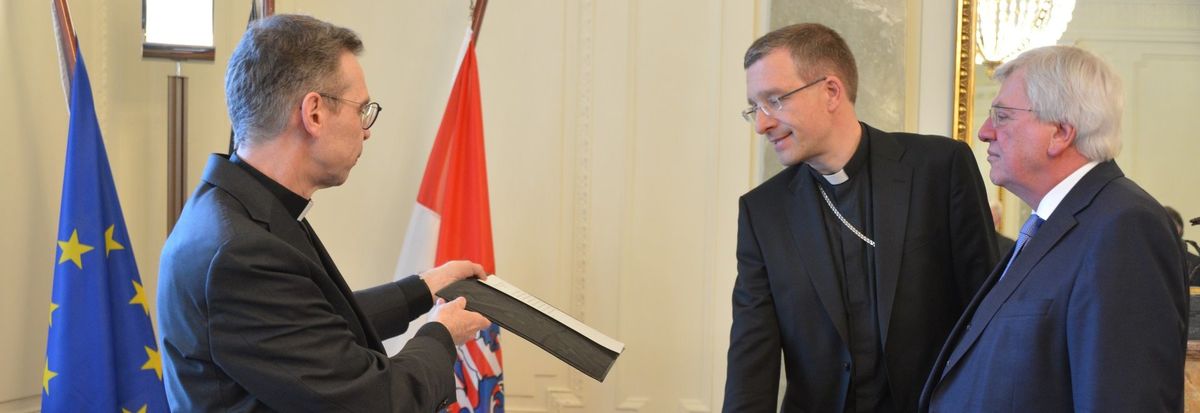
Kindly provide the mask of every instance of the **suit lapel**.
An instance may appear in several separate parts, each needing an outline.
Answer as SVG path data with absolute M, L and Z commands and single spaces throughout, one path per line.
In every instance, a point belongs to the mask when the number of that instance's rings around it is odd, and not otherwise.
M 864 124 L 863 139 L 870 139 L 870 164 L 873 222 L 876 247 L 872 248 L 875 255 L 875 277 L 878 299 L 877 307 L 881 342 L 886 350 L 890 317 L 896 293 L 910 204 L 912 168 L 899 163 L 905 149 L 893 138 Z
M 269 231 L 309 257 L 315 265 L 320 265 L 319 255 L 309 242 L 299 223 L 289 216 L 286 210 L 272 194 L 248 173 L 233 163 L 224 155 L 213 154 L 203 176 L 203 180 L 227 192 L 242 204 L 250 218 L 266 227 Z
M 1071 189 L 1052 215 L 1026 244 L 1013 261 L 1008 271 L 983 298 L 971 320 L 972 328 L 966 331 L 949 358 L 943 376 L 951 370 L 977 340 L 1000 308 L 1028 276 L 1037 263 L 1041 261 L 1077 223 L 1075 216 L 1090 204 L 1096 195 L 1108 182 L 1123 175 L 1114 162 L 1110 161 L 1098 165 L 1090 171 Z M 999 277 L 1005 261 L 1000 263 L 992 276 Z
M 365 345 L 377 351 L 386 353 L 378 335 L 374 330 L 369 320 L 362 317 L 364 313 L 358 305 L 354 297 L 353 291 L 348 285 L 334 263 L 328 252 L 308 222 L 304 220 L 303 224 L 312 234 L 312 243 L 315 247 L 320 260 L 330 279 L 340 292 L 348 309 L 341 312 L 345 318 L 355 320 L 348 323 L 356 336 L 360 337 Z
M 801 273 L 807 274 L 825 309 L 843 342 L 849 343 L 845 307 L 842 297 L 840 285 L 833 261 L 833 254 L 830 247 L 821 208 L 827 208 L 813 185 L 811 168 L 805 165 L 796 169 L 790 187 L 792 194 L 788 199 L 786 209 L 791 232 L 798 249 L 798 259 L 802 265 Z
M 312 243 L 308 241 L 308 237 L 301 226 L 300 222 L 293 223 L 288 221 L 296 221 L 282 208 L 274 208 L 272 220 L 268 224 L 268 231 L 282 239 L 290 245 L 302 252 L 312 259 L 315 264 L 322 265 L 320 254 L 314 247 Z
M 335 311 L 343 317 L 351 330 L 363 345 L 384 352 L 377 336 L 368 322 L 360 317 L 362 313 L 354 299 L 353 294 L 315 234 L 311 243 L 301 223 L 295 220 L 275 196 L 245 171 L 222 155 L 213 155 L 203 175 L 203 180 L 227 192 L 242 204 L 250 218 L 264 225 L 267 230 L 311 259 L 311 265 L 325 270 L 323 274 L 314 275 L 313 281 L 324 291 L 331 286 L 338 294 L 326 293 Z
M 950 364 L 946 362 L 951 355 L 957 353 L 958 344 L 963 341 L 955 338 L 962 336 L 965 326 L 970 324 L 972 315 L 995 284 L 1004 267 L 997 266 L 985 280 L 980 289 L 968 304 L 963 312 L 964 316 L 960 316 L 948 335 L 947 342 L 942 347 L 938 354 L 932 371 L 926 382 L 921 397 L 921 406 L 927 406 L 937 385 L 949 370 Z M 1003 257 L 1002 262 L 1007 262 L 1012 251 Z
M 1032 268 L 1045 257 L 1058 242 L 1077 223 L 1072 215 L 1059 217 L 1057 212 L 1052 219 L 1047 221 L 1017 255 L 1007 273 L 995 283 L 991 290 L 984 296 L 970 321 L 971 329 L 965 331 L 961 340 L 949 357 L 945 372 L 949 372 L 977 340 L 1001 307 L 1029 274 Z M 1002 261 L 990 277 L 999 278 L 1007 261 Z

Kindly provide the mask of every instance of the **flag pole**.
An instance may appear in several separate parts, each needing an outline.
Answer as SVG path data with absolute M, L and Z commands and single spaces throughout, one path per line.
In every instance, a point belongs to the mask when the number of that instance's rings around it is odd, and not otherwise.
M 167 170 L 168 174 L 167 185 L 167 233 L 169 234 L 181 214 L 187 195 L 186 175 L 187 121 L 186 111 L 187 95 L 187 77 L 181 74 L 181 63 L 176 59 L 176 73 L 168 76 L 167 108 L 168 118 L 167 127 L 168 131 L 167 136 Z
M 77 44 L 77 40 L 70 15 L 69 7 L 65 0 L 51 0 L 52 8 L 52 17 L 58 46 L 61 81 L 68 109 L 70 105 L 71 84 L 75 68 Z
M 51 0 L 51 9 L 69 112 L 64 169 L 57 235 L 58 251 L 50 297 L 50 312 L 40 396 L 41 412 L 50 413 L 84 411 L 165 411 L 169 409 L 161 379 L 162 367 L 150 317 L 150 309 L 144 293 L 97 119 L 91 85 L 70 16 L 67 0 Z
M 486 8 L 488 1 L 486 0 L 476 0 L 472 9 L 472 43 L 477 40 L 480 33 Z
M 180 215 L 187 198 L 187 170 L 186 165 L 188 141 L 187 125 L 188 77 L 182 75 L 182 62 L 186 60 L 202 60 L 213 61 L 215 57 L 215 46 L 200 46 L 148 43 L 149 37 L 144 37 L 142 45 L 142 58 L 155 58 L 169 59 L 175 63 L 175 74 L 167 76 L 167 166 L 166 227 L 169 234 Z M 148 14 L 144 3 L 142 24 L 143 34 L 146 34 Z

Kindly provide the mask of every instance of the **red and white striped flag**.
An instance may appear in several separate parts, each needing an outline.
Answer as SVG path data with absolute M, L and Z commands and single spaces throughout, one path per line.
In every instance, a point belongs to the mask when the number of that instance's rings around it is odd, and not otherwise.
M 481 264 L 488 274 L 495 273 L 478 75 L 473 35 L 468 31 L 460 57 L 459 69 L 430 155 L 397 267 L 396 278 L 415 274 L 449 261 L 466 259 Z M 458 349 L 458 358 L 454 370 L 457 382 L 457 402 L 446 409 L 450 412 L 503 412 L 501 348 L 498 341 L 499 327 L 494 324 Z M 389 351 L 396 351 L 395 343 L 389 343 Z

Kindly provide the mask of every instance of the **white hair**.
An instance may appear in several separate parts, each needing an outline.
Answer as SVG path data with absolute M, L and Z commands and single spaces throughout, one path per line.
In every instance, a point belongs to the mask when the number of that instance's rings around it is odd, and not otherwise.
M 1025 88 L 1035 114 L 1041 121 L 1063 123 L 1073 125 L 1077 131 L 1075 146 L 1088 160 L 1101 162 L 1113 159 L 1119 154 L 1121 147 L 1119 132 L 1123 106 L 1121 81 L 1109 65 L 1093 54 L 1077 47 L 1058 45 L 1032 49 L 1024 52 L 1014 59 L 1002 65 L 995 71 L 994 78 L 1001 82 L 1016 71 L 1023 69 L 1026 83 Z

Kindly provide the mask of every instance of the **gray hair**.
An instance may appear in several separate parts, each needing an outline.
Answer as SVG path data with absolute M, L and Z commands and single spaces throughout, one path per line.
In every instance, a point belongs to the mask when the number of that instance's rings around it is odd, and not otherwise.
M 355 32 L 307 16 L 297 15 L 277 15 L 256 21 L 247 30 L 234 51 L 228 64 L 225 82 L 226 101 L 237 147 L 247 143 L 259 143 L 281 132 L 298 100 L 304 94 L 315 91 L 339 95 L 349 85 L 339 84 L 337 77 L 342 54 L 348 52 L 359 55 L 364 47 Z
M 1002 65 L 995 71 L 994 78 L 1001 82 L 1016 71 L 1023 69 L 1026 83 L 1025 89 L 1037 118 L 1045 122 L 1065 123 L 1074 126 L 1077 132 L 1075 147 L 1090 161 L 1106 161 L 1115 158 L 1120 153 L 1121 143 L 1119 134 L 1123 105 L 1121 81 L 1109 65 L 1095 55 L 1078 47 L 1057 45 L 1032 49 L 1021 54 L 1013 60 Z
M 799 23 L 777 29 L 759 38 L 749 47 L 744 58 L 744 68 L 747 69 L 766 55 L 778 48 L 784 48 L 790 52 L 793 61 L 802 80 L 811 81 L 825 74 L 834 74 L 841 79 L 847 90 L 850 102 L 856 102 L 858 75 L 855 59 L 846 42 L 837 32 L 826 26 L 816 23 Z

